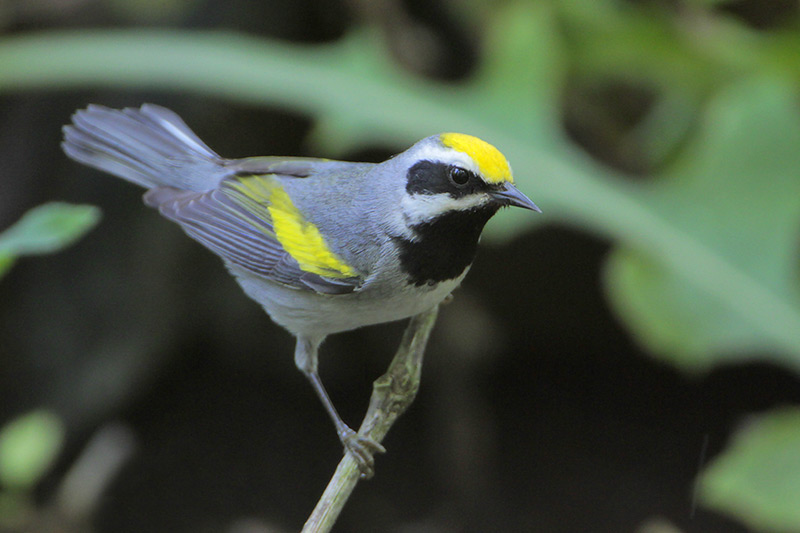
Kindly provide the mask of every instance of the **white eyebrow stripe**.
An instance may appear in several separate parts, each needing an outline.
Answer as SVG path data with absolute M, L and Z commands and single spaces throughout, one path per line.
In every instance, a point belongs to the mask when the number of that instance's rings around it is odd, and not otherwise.
M 418 153 L 418 160 L 428 160 L 434 162 L 439 162 L 445 164 L 459 166 L 474 173 L 479 176 L 481 176 L 480 170 L 474 160 L 467 154 L 453 149 L 432 145 L 421 147 Z

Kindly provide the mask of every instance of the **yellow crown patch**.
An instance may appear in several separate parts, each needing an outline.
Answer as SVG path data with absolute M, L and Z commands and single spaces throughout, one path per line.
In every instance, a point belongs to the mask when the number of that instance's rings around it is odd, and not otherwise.
M 442 133 L 439 138 L 443 145 L 466 154 L 473 159 L 487 182 L 492 183 L 513 182 L 510 166 L 502 153 L 492 145 L 474 136 L 457 133 Z

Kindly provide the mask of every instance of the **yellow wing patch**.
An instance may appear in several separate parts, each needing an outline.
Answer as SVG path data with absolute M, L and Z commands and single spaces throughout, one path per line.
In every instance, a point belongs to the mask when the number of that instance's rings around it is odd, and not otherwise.
M 457 133 L 442 133 L 439 138 L 443 145 L 469 155 L 475 162 L 486 181 L 491 183 L 514 182 L 510 167 L 504 155 L 492 145 L 474 136 Z
M 357 272 L 331 251 L 317 227 L 309 221 L 305 220 L 286 192 L 275 180 L 259 176 L 239 178 L 234 187 L 248 200 L 241 205 L 251 211 L 257 205 L 259 211 L 266 207 L 270 216 L 275 236 L 282 246 L 298 263 L 302 270 L 308 272 L 331 278 L 343 278 L 356 276 Z

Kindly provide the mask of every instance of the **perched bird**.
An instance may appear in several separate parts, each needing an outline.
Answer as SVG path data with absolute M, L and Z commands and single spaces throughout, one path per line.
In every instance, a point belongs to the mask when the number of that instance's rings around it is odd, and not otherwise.
M 117 110 L 95 105 L 76 112 L 64 130 L 63 149 L 70 158 L 147 188 L 143 201 L 177 224 L 190 236 L 221 257 L 246 294 L 260 304 L 273 320 L 296 336 L 295 363 L 311 383 L 335 425 L 339 438 L 365 472 L 372 470 L 374 452 L 383 451 L 382 445 L 353 431 L 341 419 L 320 380 L 317 363 L 320 344 L 330 334 L 409 317 L 436 306 L 460 284 L 474 259 L 482 227 L 503 206 L 517 206 L 539 212 L 539 208 L 515 187 L 508 161 L 495 147 L 473 136 L 448 132 L 423 139 L 404 152 L 378 164 L 295 157 L 222 158 L 203 143 L 173 111 L 147 103 L 141 107 Z

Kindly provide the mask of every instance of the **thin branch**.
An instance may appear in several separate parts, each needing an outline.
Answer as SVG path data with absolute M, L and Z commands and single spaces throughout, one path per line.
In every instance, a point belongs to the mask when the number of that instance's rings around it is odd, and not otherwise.
M 369 407 L 359 430 L 360 434 L 369 436 L 377 442 L 381 442 L 397 419 L 413 401 L 419 388 L 423 356 L 428 339 L 435 323 L 438 312 L 438 306 L 412 317 L 405 331 L 397 352 L 386 373 L 375 381 Z M 330 531 L 359 480 L 361 475 L 357 462 L 350 454 L 345 454 L 314 510 L 307 521 L 302 531 L 306 533 L 325 533 Z

